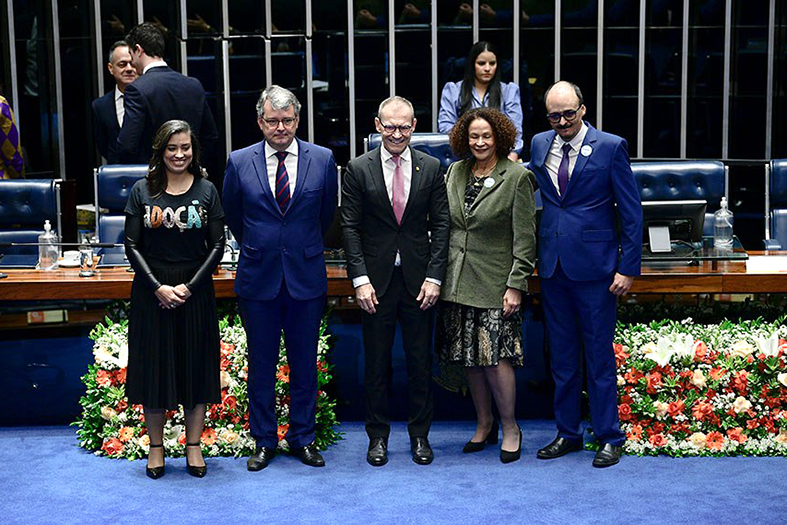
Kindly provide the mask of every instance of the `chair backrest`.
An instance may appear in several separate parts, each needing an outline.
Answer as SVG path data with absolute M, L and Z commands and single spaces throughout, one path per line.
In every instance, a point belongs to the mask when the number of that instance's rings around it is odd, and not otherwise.
M 448 135 L 439 133 L 413 133 L 411 137 L 410 144 L 413 148 L 417 149 L 440 160 L 443 171 L 446 171 L 449 165 L 458 159 L 454 156 L 449 144 Z M 369 151 L 381 145 L 381 134 L 371 134 L 364 140 L 365 146 L 365 151 Z
M 787 247 L 787 159 L 774 159 L 769 162 L 767 194 L 766 201 L 766 210 L 768 217 L 766 225 L 766 239 L 774 239 L 778 240 L 781 247 Z
M 100 242 L 119 242 L 113 239 L 105 238 L 101 226 L 107 224 L 105 217 L 118 216 L 122 219 L 123 214 L 130 191 L 137 180 L 146 176 L 148 172 L 148 165 L 104 165 L 95 170 L 94 178 L 96 217 L 96 235 Z M 109 211 L 104 214 L 100 213 L 102 208 Z M 120 238 L 122 239 L 122 220 L 120 220 L 121 226 Z M 112 232 L 113 237 L 118 232 Z M 117 220 L 112 224 L 117 224 Z
M 0 242 L 37 242 L 37 237 L 43 233 L 44 221 L 48 219 L 59 239 L 62 233 L 59 179 L 10 179 L 0 181 Z M 11 247 L 0 249 L 0 253 L 7 255 L 16 254 L 38 254 L 38 249 L 34 246 L 28 247 Z
M 702 199 L 707 201 L 708 206 L 703 229 L 703 236 L 713 236 L 713 212 L 719 208 L 721 197 L 726 196 L 727 184 L 727 170 L 723 163 L 718 161 L 687 160 L 683 161 L 638 162 L 631 165 L 633 173 L 639 187 L 642 201 L 683 200 L 693 200 Z

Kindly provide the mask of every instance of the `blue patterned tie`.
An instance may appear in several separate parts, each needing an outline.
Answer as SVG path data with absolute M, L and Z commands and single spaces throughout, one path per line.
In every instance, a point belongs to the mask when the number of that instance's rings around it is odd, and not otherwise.
M 285 163 L 287 152 L 285 151 L 275 153 L 279 161 L 276 176 L 276 183 L 275 187 L 276 191 L 276 201 L 282 213 L 286 211 L 290 198 L 289 179 Z
M 571 150 L 571 145 L 567 143 L 562 146 L 563 152 L 563 156 L 558 169 L 557 179 L 558 177 L 558 184 L 561 200 L 564 196 L 569 180 L 569 153 Z

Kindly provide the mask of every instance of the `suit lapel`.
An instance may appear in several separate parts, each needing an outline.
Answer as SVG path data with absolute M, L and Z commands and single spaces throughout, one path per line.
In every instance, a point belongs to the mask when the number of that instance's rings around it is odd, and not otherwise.
M 415 198 L 423 183 L 424 174 L 423 171 L 423 154 L 412 148 L 410 148 L 411 160 L 412 164 L 410 189 L 405 209 L 402 218 L 402 223 L 404 223 L 410 211 L 414 205 Z
M 481 191 L 470 209 L 472 211 L 476 209 L 481 201 L 485 199 L 489 195 L 500 187 L 505 178 L 505 174 L 507 170 L 506 163 L 502 162 L 502 167 L 500 162 L 498 162 L 491 174 L 484 180 L 483 186 Z M 493 181 L 491 186 L 487 186 L 489 180 Z
M 298 145 L 297 172 L 296 184 L 294 193 L 291 198 L 290 204 L 286 209 L 285 214 L 291 209 L 299 195 L 302 193 L 302 190 L 305 185 L 306 179 L 309 173 L 309 166 L 311 159 L 311 154 L 310 149 L 306 143 L 296 138 Z
M 553 130 L 547 134 L 543 141 L 543 150 L 539 154 L 538 159 L 533 159 L 540 163 L 536 164 L 536 166 L 543 167 L 543 172 L 546 178 L 546 185 L 540 185 L 542 190 L 550 192 L 556 202 L 560 202 L 561 198 L 558 193 L 557 190 L 552 182 L 549 172 L 546 167 L 546 163 L 551 147 L 557 133 Z M 544 186 L 546 186 L 547 190 L 544 190 Z
M 396 225 L 396 219 L 393 210 L 392 204 L 388 196 L 387 190 L 383 174 L 380 149 L 383 146 L 379 146 L 369 157 L 369 170 L 373 185 L 376 191 L 375 193 L 380 196 L 381 209 L 386 210 L 384 213 Z
M 254 149 L 252 162 L 254 167 L 263 193 L 276 211 L 279 211 L 279 207 L 275 200 L 271 190 L 267 170 L 267 161 L 265 155 L 265 142 L 263 141 L 258 144 Z
M 582 174 L 585 167 L 592 153 L 593 145 L 596 141 L 597 132 L 593 127 L 588 124 L 588 130 L 583 141 L 583 143 L 577 158 L 574 168 L 565 193 L 564 200 L 568 197 L 573 187 L 578 183 L 576 182 Z M 588 144 L 591 149 L 590 155 L 584 155 L 581 153 L 581 149 Z

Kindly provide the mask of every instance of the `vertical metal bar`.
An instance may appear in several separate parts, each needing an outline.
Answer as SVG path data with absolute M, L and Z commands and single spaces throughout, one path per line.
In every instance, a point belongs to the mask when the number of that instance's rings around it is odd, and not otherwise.
M 396 93 L 396 57 L 394 7 L 394 0 L 387 0 L 388 18 L 388 69 L 389 91 L 389 96 L 394 96 Z
M 730 116 L 730 94 L 731 72 L 732 24 L 732 0 L 726 0 L 725 11 L 724 59 L 723 72 L 722 95 L 722 159 L 729 159 L 729 138 Z
M 305 0 L 306 22 L 306 42 L 306 83 L 307 127 L 307 140 L 314 143 L 314 116 L 313 69 L 313 45 L 312 22 L 312 0 Z
M 10 84 L 7 99 L 14 110 L 16 118 L 18 132 L 21 127 L 20 108 L 21 97 L 18 86 L 17 64 L 16 55 L 16 46 L 14 18 L 13 0 L 7 0 L 6 4 L 7 22 L 8 46 L 8 57 L 10 72 Z
M 479 17 L 480 1 L 478 0 L 473 0 L 472 11 L 473 12 L 472 19 L 472 25 L 473 43 L 480 41 L 480 15 Z
M 645 87 L 645 57 L 646 31 L 646 0 L 640 0 L 639 33 L 638 66 L 638 91 L 637 114 L 637 158 L 644 158 L 644 109 Z
M 555 0 L 555 13 L 554 17 L 555 23 L 554 48 L 555 63 L 554 64 L 554 82 L 561 80 L 561 41 L 562 21 L 561 17 L 562 7 L 562 0 Z
M 96 77 L 95 88 L 92 97 L 94 99 L 102 95 L 104 82 L 103 82 L 105 67 L 104 62 L 105 50 L 102 49 L 103 43 L 101 9 L 100 0 L 93 0 L 93 34 L 95 35 L 94 48 L 96 58 L 95 63 L 95 68 Z
M 265 46 L 264 44 L 265 60 L 266 86 L 270 86 L 273 84 L 272 75 L 272 63 L 271 54 L 272 48 L 271 43 L 272 27 L 271 0 L 265 0 Z
M 188 30 L 187 25 L 187 11 L 186 0 L 180 0 L 179 3 L 178 15 L 179 33 L 181 38 L 178 39 L 178 53 L 181 66 L 181 73 L 188 76 L 187 49 Z
M 347 0 L 347 15 L 348 61 L 347 65 L 348 69 L 347 74 L 348 78 L 349 98 L 349 119 L 350 129 L 349 133 L 350 157 L 352 159 L 356 157 L 356 118 L 355 95 L 355 68 L 354 45 L 354 0 Z
M 432 111 L 432 117 L 431 128 L 433 132 L 438 132 L 439 99 L 440 93 L 438 83 L 438 59 L 437 18 L 438 0 L 432 0 L 431 5 L 431 22 L 430 26 L 431 38 L 431 57 L 432 101 L 431 105 Z
M 685 160 L 687 153 L 687 116 L 688 94 L 688 73 L 689 51 L 689 30 L 690 0 L 684 0 L 683 5 L 682 45 L 681 70 L 681 91 L 680 114 L 680 158 Z
M 222 96 L 224 109 L 225 147 L 225 151 L 227 155 L 232 151 L 231 102 L 231 93 L 229 63 L 229 43 L 228 0 L 222 0 L 222 38 L 221 49 L 222 71 Z
M 770 239 L 770 183 L 771 161 L 765 163 L 765 211 L 764 215 L 765 219 L 765 239 Z
M 52 52 L 53 56 L 52 67 L 50 70 L 53 80 L 51 85 L 54 90 L 55 100 L 55 110 L 53 115 L 55 124 L 55 141 L 57 145 L 58 159 L 56 178 L 67 179 L 65 160 L 64 128 L 63 117 L 64 119 L 63 106 L 61 68 L 59 20 L 58 13 L 58 0 L 52 0 L 50 6 L 51 6 L 52 38 Z
M 512 55 L 513 65 L 513 82 L 517 85 L 521 86 L 520 81 L 520 23 L 521 19 L 520 10 L 520 0 L 513 0 L 513 51 Z
M 144 22 L 144 0 L 136 0 L 136 11 L 135 9 L 136 21 L 135 19 L 136 24 L 140 24 Z
M 604 0 L 598 0 L 597 25 L 597 67 L 596 90 L 596 128 L 603 131 L 603 96 L 604 74 L 604 15 L 605 9 Z
M 776 0 L 770 0 L 769 10 L 768 33 L 767 79 L 766 94 L 765 135 L 765 158 L 770 160 L 772 152 L 773 111 L 774 81 L 774 62 L 775 30 L 776 8 Z

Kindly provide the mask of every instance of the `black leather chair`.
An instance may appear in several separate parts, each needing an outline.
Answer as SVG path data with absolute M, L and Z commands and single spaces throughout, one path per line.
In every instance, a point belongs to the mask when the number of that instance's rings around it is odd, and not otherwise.
M 766 205 L 766 228 L 764 244 L 766 250 L 781 250 L 787 246 L 787 159 L 772 159 L 767 166 Z
M 125 208 L 131 188 L 137 180 L 146 176 L 148 169 L 148 165 L 104 165 L 94 171 L 94 178 L 96 217 L 96 234 L 98 242 L 122 244 L 124 242 Z M 126 264 L 124 257 L 125 251 L 123 246 L 101 249 L 102 265 L 121 265 Z M 103 207 L 107 212 L 100 212 Z
M 14 179 L 12 180 L 0 180 L 0 243 L 17 242 L 38 242 L 38 236 L 44 233 L 44 221 L 49 220 L 53 230 L 60 241 L 62 228 L 59 179 Z M 0 247 L 0 266 L 9 267 L 35 267 L 38 259 L 38 248 L 34 246 Z
M 454 156 L 449 144 L 448 135 L 439 133 L 413 133 L 411 138 L 410 145 L 414 148 L 424 152 L 440 160 L 442 167 L 442 171 L 445 172 L 450 164 L 458 159 Z M 376 133 L 370 135 L 364 140 L 365 150 L 367 152 L 381 145 L 381 135 Z
M 632 163 L 632 171 L 639 187 L 642 201 L 689 200 L 706 200 L 708 205 L 703 228 L 703 236 L 713 236 L 713 212 L 719 208 L 721 197 L 727 195 L 728 181 L 728 168 L 720 161 L 687 160 L 685 161 L 640 162 Z

